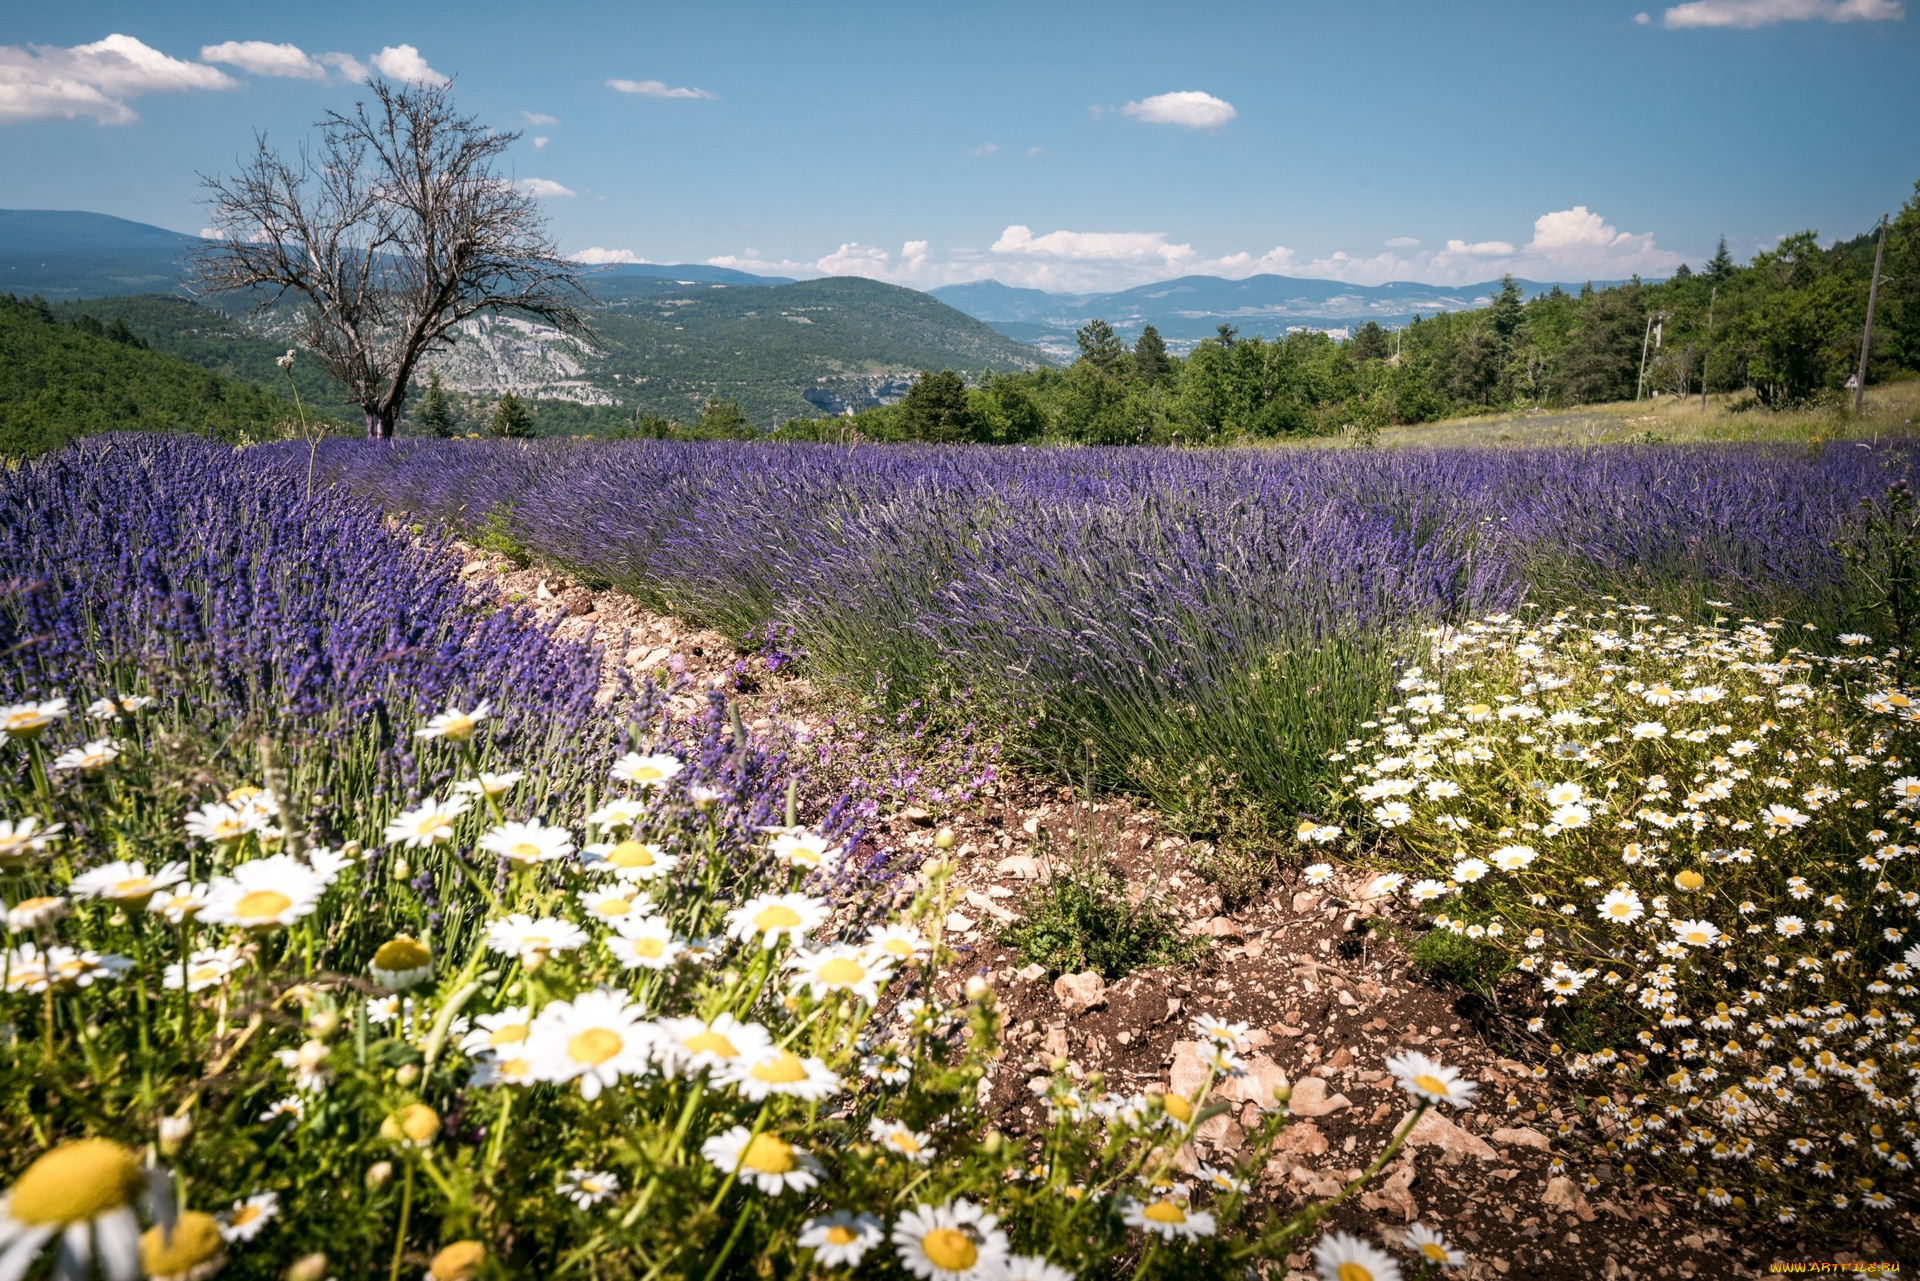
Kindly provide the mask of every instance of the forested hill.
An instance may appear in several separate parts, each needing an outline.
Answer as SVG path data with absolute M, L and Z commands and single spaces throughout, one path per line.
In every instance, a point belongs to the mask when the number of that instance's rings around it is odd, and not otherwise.
M 1506 280 L 1486 307 L 1426 317 L 1394 331 L 1369 323 L 1341 342 L 1320 331 L 1296 331 L 1276 340 L 1243 336 L 1226 325 L 1184 357 L 1172 356 L 1151 327 L 1129 347 L 1103 319 L 1089 322 L 1078 333 L 1078 357 L 1069 369 L 995 378 L 970 389 L 957 379 L 925 380 L 899 405 L 865 412 L 849 427 L 870 438 L 1005 441 L 1044 439 L 1105 443 L 1230 443 L 1426 421 L 1467 414 L 1713 392 L 1758 409 L 1842 402 L 1858 361 L 1876 240 L 1868 233 L 1825 245 L 1809 230 L 1788 237 L 1742 266 L 1722 250 L 1698 271 L 1683 267 L 1668 281 L 1547 292 L 1528 300 L 1518 282 Z M 1920 371 L 1920 189 L 1888 230 L 1868 381 L 1908 377 Z
M 294 404 L 250 383 L 233 380 L 150 349 L 125 325 L 83 315 L 63 321 L 42 300 L 0 295 L 0 447 L 0 456 L 21 456 L 54 448 L 75 436 L 110 430 L 174 430 L 237 441 L 244 433 L 262 439 L 296 417 Z

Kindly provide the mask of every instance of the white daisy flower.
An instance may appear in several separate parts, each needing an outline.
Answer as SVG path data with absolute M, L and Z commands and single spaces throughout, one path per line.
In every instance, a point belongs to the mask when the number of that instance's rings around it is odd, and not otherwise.
M 825 837 L 809 829 L 802 828 L 784 831 L 775 835 L 771 843 L 772 852 L 779 861 L 798 867 L 813 869 L 830 869 L 837 863 L 843 852 L 843 844 L 828 841 Z
M 481 837 L 478 848 L 501 856 L 517 867 L 528 867 L 565 858 L 573 852 L 574 846 L 571 833 L 563 828 L 548 827 L 536 819 L 531 821 L 509 821 L 491 829 Z
M 901 1264 L 912 1274 L 926 1281 L 981 1281 L 998 1276 L 1010 1251 L 1006 1234 L 998 1229 L 998 1218 L 967 1200 L 961 1199 L 938 1205 L 921 1205 L 900 1215 L 890 1234 Z
M 716 1083 L 732 1087 L 749 1100 L 759 1102 L 776 1095 L 817 1102 L 838 1093 L 842 1080 L 818 1058 L 803 1058 L 786 1049 L 775 1047 L 750 1060 L 742 1056 L 714 1074 Z
M 1075 1281 L 1074 1273 L 1065 1268 L 1047 1261 L 1039 1256 L 1009 1255 L 1002 1267 L 999 1277 L 1001 1281 Z
M 1416 881 L 1409 889 L 1409 895 L 1417 902 L 1425 903 L 1445 896 L 1451 891 L 1444 882 L 1429 878 Z
M 912 926 L 903 924 L 889 924 L 868 928 L 867 949 L 884 954 L 898 964 L 905 964 L 930 952 L 930 944 L 922 934 Z
M 1545 790 L 1544 797 L 1546 804 L 1552 807 L 1582 803 L 1585 799 L 1585 794 L 1581 785 L 1571 782 L 1560 782 Z
M 1122 1202 L 1122 1220 L 1128 1225 L 1170 1241 L 1178 1239 L 1192 1240 L 1211 1235 L 1215 1232 L 1215 1219 L 1210 1213 L 1193 1209 L 1183 1196 L 1157 1196 L 1145 1202 L 1129 1199 Z
M 110 739 L 100 739 L 87 742 L 81 747 L 66 751 L 57 756 L 52 763 L 52 769 L 59 771 L 87 771 L 101 768 L 110 763 L 121 754 L 120 748 Z
M 128 714 L 137 713 L 153 705 L 155 701 L 153 697 L 145 695 L 117 695 L 96 700 L 87 705 L 86 713 L 89 718 L 103 720 L 115 719 L 123 711 Z
M 220 948 L 195 950 L 188 958 L 184 972 L 185 991 L 194 993 L 219 984 L 243 966 L 244 960 L 240 948 L 235 945 Z M 162 985 L 169 990 L 180 990 L 183 982 L 182 963 L 176 962 L 165 966 Z
M 886 1121 L 877 1117 L 870 1120 L 869 1131 L 871 1139 L 885 1150 L 914 1164 L 926 1164 L 933 1157 L 930 1136 L 899 1123 Z
M 815 1262 L 822 1267 L 857 1267 L 867 1252 L 882 1242 L 884 1230 L 881 1221 L 869 1214 L 837 1211 L 808 1220 L 796 1241 L 799 1246 L 814 1251 Z
M 659 845 L 629 839 L 611 844 L 601 843 L 584 846 L 582 853 L 587 871 L 609 873 L 627 882 L 644 882 L 666 877 L 678 868 L 679 856 L 668 853 Z
M 447 711 L 430 718 L 424 728 L 415 731 L 415 737 L 421 739 L 444 738 L 455 743 L 465 743 L 471 740 L 479 723 L 488 718 L 491 712 L 490 701 L 484 700 L 470 711 L 463 711 L 455 705 L 450 704 Z
M 808 991 L 815 1000 L 823 1000 L 829 991 L 848 991 L 869 1004 L 877 1003 L 880 989 L 891 976 L 891 957 L 883 952 L 877 953 L 872 949 L 838 945 L 810 952 L 798 951 L 786 961 L 786 967 L 796 971 L 795 986 Z
M 385 841 L 399 844 L 406 848 L 425 848 L 448 842 L 454 837 L 454 822 L 470 808 L 471 800 L 467 795 L 455 794 L 443 803 L 430 797 L 414 808 L 407 810 L 386 825 L 383 835 Z
M 279 1209 L 277 1193 L 270 1191 L 254 1195 L 236 1203 L 224 1218 L 220 1228 L 222 1237 L 229 1242 L 253 1240 L 277 1214 Z
M 234 806 L 221 802 L 213 802 L 187 813 L 185 820 L 186 831 L 189 836 L 215 844 L 230 844 L 243 839 L 255 830 L 254 825 Z
M 531 1014 L 527 1007 L 512 1006 L 493 1013 L 483 1014 L 473 1020 L 474 1026 L 461 1038 L 460 1047 L 469 1056 L 515 1053 L 525 1045 L 531 1025 Z
M 369 971 L 376 983 L 391 991 L 405 991 L 428 980 L 433 974 L 433 955 L 428 946 L 403 934 L 382 943 L 369 962 Z
M 632 916 L 618 923 L 617 932 L 603 939 L 608 951 L 624 968 L 669 969 L 686 953 L 686 947 L 675 935 L 669 922 L 662 917 Z
M 597 888 L 577 892 L 576 898 L 589 916 L 607 925 L 617 927 L 625 922 L 651 916 L 655 910 L 652 901 L 641 896 L 632 886 L 617 885 L 611 888 Z
M 196 917 L 204 909 L 207 899 L 207 886 L 203 884 L 182 884 L 160 892 L 147 901 L 146 909 L 149 913 L 163 917 L 174 925 Z
M 39 702 L 30 702 L 0 707 L 0 732 L 11 738 L 25 740 L 38 738 L 45 729 L 68 715 L 68 700 L 62 697 Z
M 1343 1232 L 1331 1232 L 1315 1245 L 1312 1255 L 1316 1268 L 1324 1281 L 1401 1281 L 1401 1273 L 1396 1262 L 1388 1255 L 1370 1243 Z
M 1470 1106 L 1479 1084 L 1461 1078 L 1457 1069 L 1445 1066 L 1417 1052 L 1389 1057 L 1385 1062 L 1386 1069 L 1395 1076 L 1400 1087 L 1413 1096 L 1464 1108 Z
M 1308 885 L 1321 885 L 1330 880 L 1333 874 L 1333 869 L 1330 864 L 1322 862 L 1307 866 L 1303 871 L 1303 878 Z
M 625 830 L 631 828 L 645 815 L 646 807 L 643 801 L 623 798 L 612 801 L 591 813 L 587 820 L 588 824 L 596 828 L 612 830 Z
M 229 876 L 214 877 L 208 885 L 206 906 L 200 912 L 201 919 L 214 924 L 258 930 L 286 927 L 314 912 L 328 885 L 310 868 L 291 856 L 280 854 L 235 865 Z
M 453 788 L 454 793 L 500 798 L 527 777 L 524 771 L 511 771 L 503 773 L 482 772 L 475 778 L 458 781 Z
M 1488 863 L 1478 858 L 1469 857 L 1456 862 L 1452 871 L 1453 879 L 1463 884 L 1476 882 L 1484 878 L 1490 869 Z
M 42 827 L 37 817 L 28 816 L 18 820 L 0 820 L 0 868 L 14 868 L 35 855 L 46 852 L 47 841 L 65 829 L 63 823 Z
M 649 790 L 663 787 L 684 771 L 685 766 L 678 758 L 668 753 L 642 754 L 631 751 L 618 760 L 611 769 L 611 777 L 616 781 L 630 783 Z
M 769 1133 L 754 1134 L 746 1126 L 737 1126 L 704 1140 L 701 1149 L 702 1156 L 717 1169 L 770 1195 L 778 1195 L 789 1189 L 804 1192 L 818 1185 L 821 1166 L 809 1153 Z
M 618 1194 L 620 1190 L 620 1182 L 616 1175 L 611 1173 L 574 1168 L 557 1184 L 559 1193 L 571 1200 L 581 1209 L 587 1209 Z
M 740 1062 L 753 1062 L 765 1055 L 772 1045 L 772 1038 L 764 1027 L 755 1023 L 740 1023 L 731 1014 L 723 1013 L 710 1022 L 694 1017 L 667 1018 L 659 1021 L 654 1056 L 667 1075 L 690 1074 L 710 1069 L 725 1070 Z
M 1494 851 L 1490 857 L 1493 865 L 1503 871 L 1513 872 L 1527 868 L 1537 857 L 1537 852 L 1530 846 L 1517 844 L 1502 847 Z
M 158 892 L 181 883 L 186 877 L 186 865 L 172 861 L 149 874 L 145 862 L 115 861 L 90 870 L 75 878 L 68 889 L 76 899 L 104 898 L 131 906 L 143 906 Z
M 772 949 L 784 941 L 797 943 L 826 920 L 827 912 L 823 901 L 805 894 L 757 895 L 727 914 L 727 934 L 741 943 L 751 943 L 757 938 L 764 949 Z
M 1641 917 L 1644 912 L 1644 905 L 1635 891 L 1623 886 L 1610 891 L 1600 902 L 1597 910 L 1603 918 L 1616 923 L 1629 924 Z
M 10 1278 L 25 1277 L 42 1248 L 58 1238 L 52 1274 L 62 1281 L 83 1281 L 93 1275 L 95 1262 L 108 1281 L 136 1281 L 144 1275 L 139 1248 L 140 1229 L 133 1207 L 142 1195 L 145 1183 L 137 1154 L 106 1139 L 91 1138 L 65 1143 L 34 1159 L 0 1200 L 0 1266 Z
M 1678 941 L 1693 947 L 1710 947 L 1722 936 L 1720 930 L 1712 923 L 1700 920 L 1677 920 L 1669 923 Z
M 1667 728 L 1661 722 L 1647 721 L 1637 723 L 1630 727 L 1629 733 L 1634 740 L 1639 741 L 1655 740 L 1667 736 Z
M 589 941 L 585 932 L 571 922 L 548 916 L 536 919 L 524 913 L 515 913 L 490 923 L 483 944 L 489 950 L 519 959 L 523 965 L 538 966 L 554 954 L 575 950 Z
M 645 1075 L 651 1066 L 655 1027 L 642 1019 L 642 1011 L 624 992 L 599 990 L 582 993 L 571 1001 L 554 1001 L 543 1008 L 528 1031 L 527 1055 L 538 1078 L 557 1085 L 577 1080 L 583 1098 L 591 1103 L 606 1086 L 616 1085 L 622 1076 Z

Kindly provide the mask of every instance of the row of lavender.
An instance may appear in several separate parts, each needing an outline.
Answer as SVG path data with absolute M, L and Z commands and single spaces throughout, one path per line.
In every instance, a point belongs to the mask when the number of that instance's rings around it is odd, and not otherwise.
M 1513 606 L 1529 598 L 1611 590 L 1670 601 L 1726 600 L 1757 611 L 1794 610 L 1836 624 L 1847 602 L 1843 563 L 1831 545 L 1854 505 L 1912 467 L 1909 450 L 1844 446 L 1815 452 L 1760 449 L 1382 453 L 1006 450 L 661 443 L 331 445 L 321 466 L 388 508 L 509 539 L 539 556 L 745 635 L 771 624 L 792 627 L 815 660 L 841 674 L 883 673 L 896 691 L 950 682 L 1045 730 L 1056 751 L 1088 742 L 1123 774 L 1168 758 L 1215 757 L 1248 782 L 1300 797 L 1301 766 L 1373 702 L 1388 650 L 1411 627 Z
M 218 726 L 227 749 L 250 758 L 258 735 L 271 733 L 309 784 L 350 772 L 375 793 L 395 797 L 444 785 L 449 765 L 417 759 L 410 728 L 435 709 L 491 701 L 499 718 L 494 740 L 502 751 L 596 764 L 615 748 L 615 731 L 596 710 L 600 664 L 591 648 L 553 640 L 526 610 L 477 608 L 459 584 L 457 559 L 385 527 L 376 508 L 340 489 L 305 497 L 301 475 L 264 450 L 237 451 L 188 439 L 141 435 L 88 439 L 0 477 L 0 703 L 90 697 L 115 690 L 159 699 L 179 725 Z

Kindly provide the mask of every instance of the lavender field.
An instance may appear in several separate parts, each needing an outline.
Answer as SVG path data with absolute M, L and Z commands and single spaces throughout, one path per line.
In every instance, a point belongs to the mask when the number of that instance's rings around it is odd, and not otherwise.
M 1836 541 L 1859 523 L 1859 504 L 1913 471 L 1913 451 L 1898 446 L 1398 452 L 953 449 L 673 443 L 447 443 L 368 449 L 340 442 L 321 453 L 326 475 L 413 522 L 440 522 L 751 639 L 790 638 L 822 672 L 865 687 L 877 676 L 900 697 L 942 693 L 1013 728 L 1023 746 L 1075 774 L 1087 766 L 1179 810 L 1198 765 L 1282 806 L 1308 806 L 1319 762 L 1375 704 L 1407 639 L 1424 627 L 1491 611 L 1615 594 L 1671 611 L 1703 611 L 1711 600 L 1741 611 L 1788 616 L 1828 630 L 1861 625 Z

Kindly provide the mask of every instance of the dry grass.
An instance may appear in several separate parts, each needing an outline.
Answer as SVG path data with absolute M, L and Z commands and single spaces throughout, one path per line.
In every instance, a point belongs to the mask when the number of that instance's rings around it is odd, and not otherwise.
M 1811 442 L 1914 435 L 1914 419 L 1920 416 L 1920 378 L 1869 387 L 1861 415 L 1830 407 L 1776 412 L 1757 406 L 1747 393 L 1710 397 L 1704 411 L 1699 399 L 1664 396 L 1652 400 L 1591 405 L 1565 410 L 1534 410 L 1383 429 L 1377 437 L 1381 448 L 1415 448 L 1493 446 L 1556 446 L 1654 442 L 1691 443 L 1743 441 Z M 1309 443 L 1323 448 L 1353 444 L 1353 438 L 1323 438 Z

